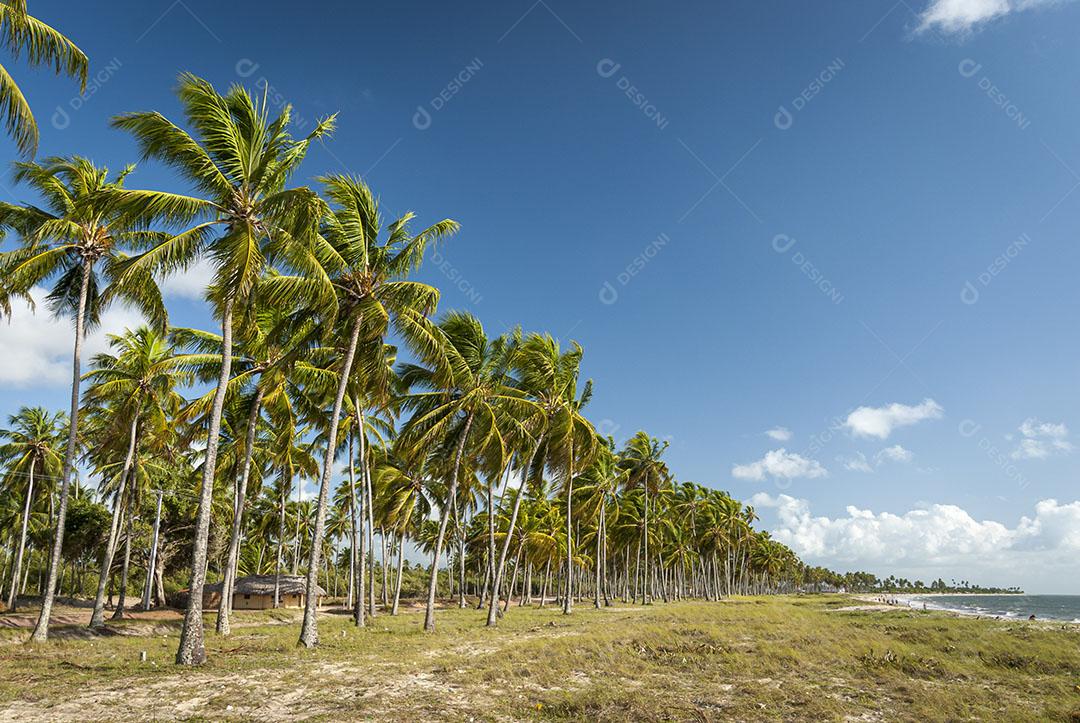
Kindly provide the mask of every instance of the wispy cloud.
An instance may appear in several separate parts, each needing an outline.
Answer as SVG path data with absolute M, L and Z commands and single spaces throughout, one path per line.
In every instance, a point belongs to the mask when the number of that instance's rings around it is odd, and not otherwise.
M 1063 4 L 1073 0 L 932 0 L 920 16 L 919 32 L 935 30 L 948 34 L 961 34 L 970 32 L 987 23 L 1002 18 L 1007 15 L 1035 8 Z
M 1029 418 L 1023 422 L 1019 428 L 1021 435 L 1019 446 L 1011 453 L 1012 459 L 1043 459 L 1055 454 L 1068 454 L 1074 449 L 1074 445 L 1067 439 L 1069 433 L 1065 423 L 1046 423 L 1033 418 Z

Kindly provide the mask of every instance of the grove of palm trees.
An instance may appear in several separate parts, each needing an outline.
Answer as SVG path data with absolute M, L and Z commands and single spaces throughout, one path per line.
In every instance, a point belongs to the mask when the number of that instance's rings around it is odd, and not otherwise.
M 623 657 L 630 650 L 664 688 L 665 668 L 704 665 L 705 655 L 737 656 L 737 644 L 720 640 L 722 624 L 753 631 L 759 642 L 790 621 L 793 647 L 828 629 L 832 656 L 864 655 L 834 624 L 836 601 L 804 603 L 795 594 L 888 589 L 871 574 L 842 575 L 809 565 L 759 526 L 755 509 L 707 480 L 688 481 L 670 466 L 663 428 L 607 437 L 589 413 L 595 383 L 581 371 L 586 347 L 515 319 L 516 326 L 494 328 L 484 314 L 440 306 L 440 289 L 417 279 L 435 250 L 468 242 L 468 229 L 445 207 L 393 211 L 360 175 L 311 167 L 307 152 L 318 143 L 332 148 L 339 115 L 331 113 L 300 130 L 295 109 L 241 83 L 220 87 L 188 71 L 176 76 L 177 114 L 119 106 L 110 125 L 138 148 L 138 158 L 91 158 L 73 136 L 69 155 L 36 157 L 40 132 L 30 105 L 5 67 L 0 67 L 0 110 L 21 157 L 12 161 L 15 200 L 0 202 L 0 311 L 9 317 L 21 305 L 70 322 L 71 404 L 63 410 L 27 403 L 0 426 L 0 596 L 12 622 L 0 666 L 41 664 L 66 681 L 60 660 L 85 649 L 91 667 L 115 653 L 122 661 L 111 684 L 138 688 L 136 666 L 148 656 L 170 674 L 198 664 L 208 671 L 296 665 L 314 679 L 332 676 L 303 651 L 335 660 L 465 656 L 452 642 L 507 652 L 507 669 L 483 668 L 496 684 L 490 716 L 665 717 L 671 700 L 658 710 L 614 700 L 593 709 L 551 683 L 541 698 L 516 700 L 506 671 L 562 664 L 585 649 L 597 661 L 611 654 L 613 676 L 623 682 L 638 675 Z M 30 15 L 25 0 L 1 0 L 0 32 L 7 54 L 84 84 L 89 61 L 72 41 Z M 180 326 L 162 288 L 173 277 L 198 275 L 210 328 Z M 864 661 L 873 675 L 904 675 L 900 657 L 933 679 L 941 668 L 886 641 Z M 271 611 L 249 612 L 237 604 L 236 582 L 253 575 L 273 580 Z M 108 351 L 86 355 L 83 343 L 115 307 L 142 317 L 131 327 L 107 329 Z M 586 648 L 529 648 L 547 625 L 577 632 Z M 801 651 L 761 653 L 753 675 L 770 681 L 766 663 L 797 674 Z M 836 716 L 848 709 L 821 707 L 804 685 L 796 693 L 811 714 Z M 281 583 L 303 579 L 302 607 L 288 608 Z M 137 165 L 171 180 L 145 188 L 131 181 Z M 394 712 L 348 702 L 350 716 L 394 717 Z M 224 698 L 183 715 L 229 716 Z M 480 693 L 473 692 L 448 718 L 467 714 Z M 447 713 L 420 706 L 404 717 Z M 333 707 L 323 700 L 311 710 L 333 717 Z M 769 697 L 770 711 L 798 711 Z M 26 689 L 48 698 L 37 678 Z M 709 627 L 696 638 L 681 625 Z M 248 653 L 264 663 L 234 663 Z
M 216 633 L 229 635 L 231 582 L 241 575 L 303 573 L 309 591 L 299 641 L 308 648 L 318 643 L 317 586 L 343 594 L 358 626 L 378 610 L 397 611 L 410 558 L 427 566 L 426 596 L 425 630 L 435 630 L 438 598 L 486 609 L 486 625 L 496 626 L 514 599 L 556 606 L 568 615 L 576 604 L 645 603 L 793 590 L 802 580 L 803 567 L 789 549 L 753 528 L 754 512 L 721 491 L 676 479 L 662 459 L 665 445 L 641 431 L 621 445 L 600 436 L 586 415 L 593 382 L 579 379 L 583 347 L 518 327 L 493 335 L 468 311 L 439 312 L 439 289 L 410 279 L 434 245 L 453 242 L 460 225 L 449 217 L 421 228 L 415 214 L 389 215 L 363 179 L 343 174 L 298 178 L 308 146 L 332 136 L 336 117 L 322 118 L 306 136 L 293 138 L 290 106 L 279 109 L 240 85 L 221 93 L 204 79 L 182 73 L 176 91 L 185 115 L 175 120 L 153 111 L 122 112 L 112 123 L 135 138 L 146 162 L 174 169 L 174 188 L 134 189 L 124 183 L 134 164 L 116 174 L 78 155 L 15 163 L 15 177 L 34 202 L 0 205 L 0 223 L 16 247 L 0 256 L 4 308 L 49 286 L 46 312 L 75 319 L 73 402 L 69 415 L 28 407 L 11 419 L 4 450 L 6 488 L 4 597 L 13 609 L 27 593 L 42 601 L 33 640 L 46 640 L 55 596 L 77 597 L 96 588 L 91 627 L 105 626 L 105 598 L 117 598 L 113 620 L 134 604 L 170 605 L 182 589 L 186 608 L 177 663 L 205 661 L 202 588 L 211 578 L 227 580 L 217 614 Z M 205 301 L 220 325 L 218 332 L 173 327 L 158 284 L 202 262 L 209 264 Z M 82 361 L 79 342 L 109 304 L 130 304 L 147 319 L 143 327 L 113 330 L 112 352 Z M 76 497 L 106 520 L 77 555 L 64 554 L 69 508 Z

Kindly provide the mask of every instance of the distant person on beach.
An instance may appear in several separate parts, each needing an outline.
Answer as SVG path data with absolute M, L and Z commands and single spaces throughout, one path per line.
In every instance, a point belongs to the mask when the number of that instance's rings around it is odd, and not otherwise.
M 1028 619 L 1030 620 L 1028 621 L 1032 621 L 1036 620 L 1036 616 L 1035 614 L 1031 614 Z

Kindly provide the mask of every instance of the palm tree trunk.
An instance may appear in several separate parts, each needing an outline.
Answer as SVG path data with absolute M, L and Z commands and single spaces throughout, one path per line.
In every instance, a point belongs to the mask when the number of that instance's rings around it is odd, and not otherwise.
M 550 579 L 550 571 L 551 559 L 550 556 L 546 562 L 545 568 L 544 579 L 542 586 L 539 607 L 543 608 L 546 602 Z
M 148 555 L 147 574 L 142 597 L 142 610 L 149 610 L 151 606 L 151 591 L 154 578 L 154 573 L 157 558 L 163 497 L 163 491 L 158 489 L 155 519 L 153 526 L 150 549 Z
M 508 528 L 507 535 L 504 539 L 497 566 L 492 591 L 492 600 L 489 605 L 487 626 L 492 627 L 497 625 L 498 600 L 501 594 L 500 590 L 509 551 L 510 541 L 513 535 L 522 499 L 524 493 L 529 470 L 534 463 L 543 443 L 544 435 L 540 434 L 529 463 L 523 470 L 522 483 L 516 493 Z
M 404 558 L 403 551 L 405 540 L 404 535 L 398 535 L 398 556 L 397 573 L 395 583 L 395 589 L 392 609 L 391 614 L 396 615 L 398 614 L 403 571 Z
M 131 548 L 132 524 L 132 511 L 128 509 L 126 524 L 124 556 L 121 571 L 121 579 L 117 604 L 112 617 L 113 620 L 121 620 L 124 614 L 126 603 L 126 593 L 130 566 Z M 131 502 L 130 499 L 128 505 L 130 506 Z
M 458 591 L 459 601 L 459 608 L 463 610 L 466 606 L 465 593 L 466 579 L 465 527 L 464 522 L 461 517 L 457 498 L 455 495 L 453 505 L 454 516 L 458 534 L 458 547 L 459 581 Z
M 467 438 L 473 424 L 473 414 L 469 413 L 461 438 L 458 443 L 452 475 L 446 501 L 442 511 L 439 528 L 434 551 L 430 576 L 424 627 L 425 631 L 431 632 L 435 631 L 434 609 L 438 567 L 439 559 L 441 555 L 450 513 L 450 509 L 456 498 L 459 470 Z
M 523 553 L 524 541 L 519 546 L 517 555 L 515 560 L 515 564 L 503 610 L 505 614 L 510 606 L 519 571 L 521 567 Z
M 643 603 L 646 605 L 650 604 L 649 593 L 649 589 L 650 577 L 649 573 L 650 569 L 648 547 L 648 534 L 649 530 L 648 523 L 648 480 L 643 484 L 644 497 L 644 557 L 645 563 L 643 572 L 644 576 L 643 593 Z
M 348 477 L 350 508 L 350 525 L 352 544 L 350 560 L 351 565 L 350 570 L 349 602 L 353 613 L 353 621 L 356 626 L 364 625 L 363 604 L 363 579 L 360 571 L 357 546 L 362 543 L 360 536 L 362 532 L 358 529 L 354 463 L 354 444 L 356 437 L 355 427 L 350 434 L 348 448 Z
M 600 602 L 601 594 L 602 553 L 602 537 L 604 506 L 604 501 L 602 497 L 600 504 L 600 518 L 598 522 L 598 527 L 596 535 L 595 574 L 594 607 L 598 610 L 601 606 Z
M 200 497 L 196 518 L 188 601 L 175 663 L 182 665 L 192 665 L 204 663 L 206 659 L 203 623 L 203 591 L 206 573 L 208 540 L 222 413 L 231 372 L 233 339 L 232 333 L 233 300 L 230 296 L 224 303 L 222 313 L 222 363 L 210 418 L 200 491 Z
M 566 530 L 567 534 L 566 581 L 566 588 L 563 603 L 563 615 L 569 615 L 572 611 L 572 604 L 573 542 L 572 505 L 573 477 L 573 445 L 571 441 L 568 465 L 566 495 Z M 571 436 L 574 430 L 571 429 Z
M 353 322 L 348 346 L 342 367 L 337 391 L 334 402 L 327 441 L 327 445 L 321 480 L 308 569 L 307 574 L 304 616 L 299 644 L 309 648 L 314 647 L 318 643 L 317 620 L 317 581 L 330 483 L 336 451 L 336 441 L 343 403 L 347 389 L 361 329 L 361 319 L 357 318 Z
M 133 463 L 134 454 L 137 442 L 137 434 L 138 414 L 134 414 L 129 433 L 129 444 L 113 508 L 110 534 L 107 542 L 100 573 L 95 601 L 89 627 L 94 628 L 104 627 L 105 592 L 109 574 L 111 570 L 120 534 L 120 518 L 126 485 Z
M 28 524 L 34 488 L 34 478 L 36 459 L 32 457 L 30 461 L 28 483 L 17 551 L 15 556 L 11 578 L 11 588 L 9 592 L 8 605 L 9 611 L 15 612 L 17 605 L 17 594 L 28 528 Z
M 258 386 L 252 403 L 247 425 L 241 475 L 236 491 L 234 514 L 224 574 L 222 591 L 219 602 L 216 624 L 217 633 L 227 636 L 231 633 L 230 614 L 232 608 L 233 590 L 243 529 L 243 520 L 257 425 L 264 393 L 263 386 Z
M 273 608 L 278 608 L 280 604 L 280 572 L 284 562 L 284 542 L 286 507 L 286 499 L 287 491 L 291 485 L 292 481 L 290 477 L 286 482 L 287 473 L 285 469 L 282 470 L 282 489 L 280 497 L 279 520 L 279 529 L 275 567 L 275 577 L 273 597 Z
M 389 576 L 387 564 L 387 539 L 385 527 L 380 527 L 381 553 L 381 595 L 383 608 L 384 612 L 389 606 L 388 591 L 388 576 Z
M 369 446 L 365 443 L 361 452 L 361 480 L 364 487 L 365 508 L 367 519 L 366 546 L 370 556 L 367 584 L 369 596 L 368 601 L 368 615 L 373 618 L 376 614 L 375 605 L 375 563 L 373 498 L 370 473 L 369 458 Z M 366 424 L 364 412 L 357 399 L 357 407 L 360 423 L 360 430 L 364 429 Z
M 92 266 L 92 261 L 84 260 L 83 264 L 73 352 L 73 366 L 68 438 L 63 465 L 60 492 L 56 515 L 56 525 L 41 608 L 35 628 L 31 636 L 31 642 L 45 642 L 48 638 L 48 629 L 62 554 L 64 532 L 71 477 L 74 469 L 77 446 L 81 372 L 81 353 L 85 329 L 86 311 Z

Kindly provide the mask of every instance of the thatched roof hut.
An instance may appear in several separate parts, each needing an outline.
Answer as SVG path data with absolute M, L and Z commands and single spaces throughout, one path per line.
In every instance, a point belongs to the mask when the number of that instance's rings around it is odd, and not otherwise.
M 252 575 L 236 579 L 233 589 L 233 609 L 264 609 L 273 607 L 273 599 L 275 584 L 275 575 Z M 279 575 L 279 604 L 283 607 L 298 607 L 303 606 L 306 593 L 306 577 L 297 575 Z M 223 586 L 222 582 L 204 585 L 204 605 L 215 605 L 220 597 Z M 317 586 L 317 596 L 323 596 L 327 593 L 321 586 Z

